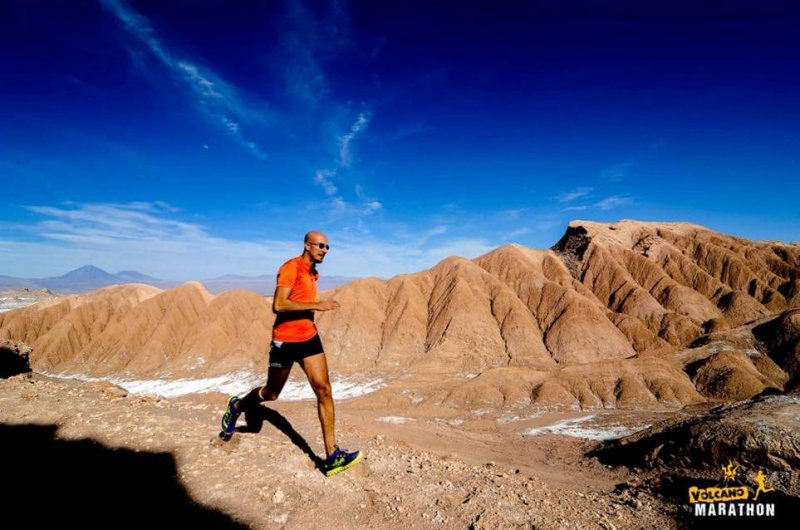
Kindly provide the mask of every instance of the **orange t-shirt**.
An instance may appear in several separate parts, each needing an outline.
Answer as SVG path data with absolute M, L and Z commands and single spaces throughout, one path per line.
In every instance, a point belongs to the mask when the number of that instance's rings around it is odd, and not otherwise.
M 280 267 L 276 282 L 277 286 L 291 288 L 288 300 L 299 303 L 311 303 L 316 301 L 317 292 L 316 285 L 319 273 L 301 257 L 296 257 L 286 262 Z M 302 342 L 310 339 L 318 333 L 314 323 L 314 311 L 294 311 L 277 313 L 273 329 L 273 340 L 289 342 Z

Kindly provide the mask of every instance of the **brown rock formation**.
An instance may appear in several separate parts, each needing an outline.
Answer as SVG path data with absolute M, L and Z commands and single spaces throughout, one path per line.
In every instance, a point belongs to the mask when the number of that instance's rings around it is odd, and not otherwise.
M 797 388 L 800 359 L 795 312 L 770 325 L 771 318 L 800 304 L 800 247 L 774 242 L 755 242 L 720 234 L 692 224 L 622 221 L 612 225 L 575 220 L 552 250 L 538 250 L 508 244 L 473 260 L 451 257 L 428 270 L 386 280 L 370 278 L 350 282 L 329 293 L 342 304 L 339 310 L 317 314 L 317 322 L 337 373 L 376 371 L 390 378 L 405 374 L 442 375 L 428 396 L 442 403 L 486 403 L 498 406 L 533 403 L 607 407 L 654 403 L 690 404 L 705 399 L 743 399 L 767 389 Z M 141 377 L 176 377 L 218 375 L 242 369 L 263 369 L 273 318 L 268 299 L 247 291 L 232 291 L 213 297 L 197 282 L 166 291 L 142 285 L 116 286 L 0 314 L 0 338 L 18 339 L 33 346 L 32 365 L 35 370 Z M 726 342 L 741 336 L 750 341 L 749 346 L 715 351 L 708 336 Z M 456 374 L 483 374 L 466 382 Z

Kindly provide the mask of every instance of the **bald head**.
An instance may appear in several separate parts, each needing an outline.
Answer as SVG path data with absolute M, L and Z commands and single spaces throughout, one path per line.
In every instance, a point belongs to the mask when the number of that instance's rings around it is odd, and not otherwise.
M 329 249 L 327 237 L 323 233 L 316 231 L 309 231 L 304 238 L 304 255 L 308 261 L 314 264 L 322 262 Z
M 326 237 L 323 233 L 316 231 L 310 231 L 305 234 L 304 243 L 314 242 L 321 238 L 327 241 Z

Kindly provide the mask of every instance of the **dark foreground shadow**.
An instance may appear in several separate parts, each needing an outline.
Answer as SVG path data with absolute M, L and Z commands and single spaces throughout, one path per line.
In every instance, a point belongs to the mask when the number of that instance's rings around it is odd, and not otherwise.
M 85 528 L 175 528 L 196 525 L 201 528 L 244 529 L 248 527 L 234 521 L 225 514 L 200 505 L 193 501 L 178 480 L 174 457 L 168 453 L 137 452 L 126 449 L 109 448 L 91 439 L 68 441 L 55 438 L 57 425 L 27 425 L 15 426 L 0 424 L 0 449 L 4 487 L 2 496 L 3 518 L 12 517 L 25 527 L 40 528 L 51 525 Z
M 236 428 L 240 432 L 246 432 L 257 433 L 261 431 L 264 421 L 267 421 L 289 438 L 293 443 L 305 453 L 321 473 L 323 461 L 313 451 L 306 440 L 296 431 L 285 417 L 275 410 L 261 405 L 244 411 L 247 426 Z

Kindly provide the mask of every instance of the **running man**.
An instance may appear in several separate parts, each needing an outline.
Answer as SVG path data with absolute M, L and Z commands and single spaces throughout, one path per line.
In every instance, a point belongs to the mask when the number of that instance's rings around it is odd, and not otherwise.
M 775 488 L 766 488 L 766 478 L 763 471 L 759 470 L 755 478 L 757 485 L 757 489 L 753 501 L 757 500 L 760 493 L 767 493 L 775 490 Z
M 360 450 L 350 453 L 341 450 L 335 443 L 335 415 L 326 357 L 314 320 L 314 311 L 336 310 L 340 304 L 334 300 L 318 301 L 316 285 L 319 274 L 316 269 L 330 249 L 326 236 L 320 232 L 312 231 L 305 234 L 303 254 L 286 262 L 279 269 L 273 301 L 273 310 L 276 314 L 269 357 L 269 368 L 266 386 L 254 388 L 243 399 L 232 395 L 223 416 L 221 437 L 228 439 L 233 435 L 238 417 L 244 411 L 253 408 L 263 401 L 271 401 L 277 399 L 287 380 L 294 362 L 302 367 L 317 398 L 317 405 L 327 457 L 322 464 L 323 472 L 329 477 L 358 463 L 362 457 Z

